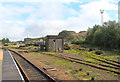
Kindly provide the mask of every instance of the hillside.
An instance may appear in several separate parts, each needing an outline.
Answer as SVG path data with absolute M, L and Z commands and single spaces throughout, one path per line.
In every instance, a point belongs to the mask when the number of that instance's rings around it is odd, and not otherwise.
M 65 36 L 64 37 L 65 41 L 73 41 L 71 40 L 75 37 L 80 38 L 82 38 L 80 37 L 85 38 L 87 33 L 86 31 L 81 31 L 78 33 L 74 32 L 76 31 L 70 31 L 64 30 L 57 35 Z

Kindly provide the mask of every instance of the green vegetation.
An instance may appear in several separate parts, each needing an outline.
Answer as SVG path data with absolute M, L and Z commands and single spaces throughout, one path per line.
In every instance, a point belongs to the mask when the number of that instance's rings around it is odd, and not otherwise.
M 98 60 L 108 61 L 109 59 L 106 58 L 106 57 L 98 55 L 95 54 L 94 51 L 89 52 L 87 51 L 83 51 L 75 49 L 70 49 L 72 50 L 68 50 L 72 53 L 77 54 L 81 56 L 87 61 L 90 61 L 94 63 L 90 63 L 88 64 L 95 65 L 103 64 L 106 65 L 110 65 L 104 62 Z M 111 67 L 106 67 L 107 69 L 115 71 L 118 71 L 118 69 L 110 68 Z M 115 62 L 109 61 L 110 62 L 114 64 L 117 64 Z M 83 62 L 84 62 L 84 61 L 83 60 Z M 89 62 L 87 62 L 87 63 L 88 63 Z
M 4 43 L 9 43 L 10 42 L 8 38 L 3 38 L 2 41 Z
M 75 42 L 79 40 L 78 39 L 77 37 L 74 37 L 71 43 L 73 44 L 77 43 Z
M 29 50 L 33 50 L 38 49 L 38 47 L 34 47 L 32 44 L 32 46 L 20 47 L 20 49 Z
M 86 35 L 86 31 L 82 31 L 78 33 L 74 32 L 76 31 L 71 31 L 63 30 L 63 31 L 58 34 L 58 35 L 63 36 L 64 36 L 65 41 L 72 43 L 70 42 L 75 43 L 77 41 L 81 42 L 84 41 Z
M 76 34 L 75 33 L 77 32 L 73 31 L 70 31 L 64 30 L 57 35 L 60 35 L 66 37 L 67 37 L 73 34 L 72 33 Z
M 92 71 L 88 71 L 87 74 L 88 75 L 90 75 Z
M 44 41 L 45 39 L 45 37 L 41 37 L 39 38 L 32 38 L 30 42 L 39 42 L 40 40 L 40 39 Z
M 79 71 L 82 71 L 82 68 L 80 68 Z
M 77 41 L 80 42 L 78 43 L 84 42 L 84 37 L 79 36 L 79 33 L 77 33 L 73 31 L 67 31 L 65 30 L 59 33 L 59 35 L 63 35 L 66 40 L 67 41 L 71 41 L 69 42 L 75 43 L 70 45 L 72 45 L 70 50 L 64 50 L 64 52 L 74 53 L 76 55 L 72 56 L 78 59 L 81 57 L 81 61 L 83 62 L 88 61 L 87 63 L 91 65 L 96 65 L 98 66 L 99 64 L 110 65 L 104 62 L 98 60 L 108 61 L 114 64 L 118 64 L 116 63 L 108 60 L 113 59 L 120 59 L 119 52 L 115 52 L 109 51 L 108 49 L 111 49 L 119 51 L 118 50 L 119 47 L 120 49 L 120 28 L 118 28 L 117 23 L 114 21 L 107 21 L 109 22 L 105 22 L 103 26 L 97 25 L 93 26 L 93 28 L 89 28 L 87 32 L 87 35 L 85 41 L 86 44 L 82 44 L 87 46 L 88 47 L 98 49 L 103 48 L 107 49 L 107 50 L 102 51 L 104 52 L 103 56 L 97 55 L 96 56 L 95 51 L 93 51 L 89 52 L 89 51 L 85 49 L 86 50 L 80 50 L 80 45 L 74 45 Z M 34 52 L 34 54 L 36 54 L 40 53 L 37 57 L 36 60 L 39 60 L 43 62 L 44 64 L 57 67 L 59 68 L 60 67 L 68 71 L 68 75 L 75 77 L 77 79 L 82 76 L 83 78 L 83 80 L 95 80 L 96 78 L 96 76 L 102 76 L 102 74 L 97 74 L 93 75 L 92 71 L 85 71 L 87 70 L 83 68 L 85 67 L 74 67 L 75 64 L 78 65 L 78 63 L 72 62 L 62 59 L 48 55 L 47 55 L 44 53 L 51 54 L 56 54 L 60 52 L 46 52 L 40 51 L 42 52 Z M 22 47 L 19 49 L 35 50 L 33 49 L 37 47 L 32 46 L 28 46 L 26 47 Z M 115 71 L 119 71 L 118 69 L 110 68 L 111 67 L 106 67 L 107 69 Z M 3 39 L 4 43 L 8 42 L 10 40 L 8 39 Z M 11 46 L 4 46 L 9 49 L 14 47 Z M 38 40 L 40 39 L 34 39 L 36 40 L 32 40 L 33 43 Z M 119 74 L 113 73 L 112 74 L 116 76 Z M 106 71 L 106 72 L 111 73 L 110 71 Z M 68 44 L 65 44 L 65 46 L 68 46 Z M 39 55 L 42 55 L 41 58 Z M 39 49 L 39 48 L 40 47 L 36 48 Z M 75 60 L 78 61 L 80 60 Z M 63 69 L 62 71 L 64 71 Z M 90 63 L 91 62 L 93 63 Z
M 80 77 L 87 77 L 84 79 L 83 80 L 87 79 L 85 80 L 91 80 L 89 78 L 94 74 L 90 73 L 93 71 L 85 71 L 82 69 L 85 67 L 81 68 L 76 67 L 78 68 L 73 67 L 74 63 L 75 62 L 72 62 L 59 58 L 49 55 L 47 54 L 49 53 L 53 53 L 54 54 L 57 52 L 49 52 L 46 54 L 42 52 L 40 52 L 41 54 L 39 55 L 44 55 L 40 57 L 37 55 L 37 60 L 42 60 L 43 61 L 44 59 L 44 63 L 47 65 L 58 67 L 61 67 L 66 69 L 68 73 L 69 76 L 71 77 L 71 76 L 77 79 L 80 79 Z M 75 64 L 79 66 L 81 64 L 77 64 L 77 63 Z M 39 53 L 35 53 L 37 54 Z M 45 61 L 46 60 L 48 61 Z M 87 74 L 88 73 L 90 74 Z
M 49 66 L 56 67 L 56 68 L 60 68 L 62 72 L 67 72 L 67 75 L 77 80 L 77 79 L 80 80 L 95 80 L 99 78 L 99 77 L 103 77 L 102 76 L 101 72 L 100 74 L 95 73 L 97 72 L 93 72 L 92 73 L 93 69 L 85 69 L 89 67 L 90 66 L 87 66 L 73 62 L 72 62 L 59 58 L 49 55 L 46 54 L 56 54 L 60 52 L 46 52 L 40 51 L 42 52 L 30 52 L 32 56 L 34 53 L 34 56 L 36 56 L 35 60 L 38 60 L 43 63 Z M 104 60 L 104 58 L 107 58 L 103 56 L 103 59 L 101 56 L 94 54 L 94 51 L 91 52 L 79 50 L 77 49 L 73 49 L 73 48 L 69 50 L 65 50 L 65 52 L 69 52 L 77 54 L 75 55 L 76 57 L 81 56 L 84 58 L 86 59 L 84 60 L 95 62 L 97 64 L 101 63 L 104 64 L 103 62 L 99 61 L 96 60 L 91 57 L 99 58 Z M 114 73 L 113 75 L 117 76 L 118 75 Z M 24 47 L 22 48 L 27 48 L 28 50 L 28 47 Z M 29 46 L 32 48 L 33 48 L 33 46 Z M 77 46 L 79 46 L 78 44 Z M 75 46 L 74 48 L 76 48 Z M 114 70 L 113 68 L 112 70 Z M 76 56 L 77 55 L 79 56 Z
M 91 80 L 95 80 L 95 76 L 93 76 L 95 75 L 91 76 Z
M 71 64 L 72 64 L 72 62 L 52 56 L 46 54 L 41 52 L 40 53 L 44 55 L 47 55 L 47 57 L 54 59 L 54 60 L 52 60 L 51 62 L 49 62 L 49 65 L 53 65 L 53 66 L 55 65 L 55 66 L 61 66 L 65 68 L 71 68 Z M 38 57 L 38 59 L 41 59 L 41 58 Z M 50 53 L 53 53 L 53 52 L 50 52 Z M 43 58 L 42 59 L 43 59 Z
M 120 28 L 118 28 L 118 24 L 114 21 L 107 21 L 109 22 L 105 22 L 103 26 L 97 25 L 93 26 L 93 28 L 89 28 L 87 32 L 86 41 L 86 43 L 93 45 L 102 47 L 106 48 L 115 49 L 120 48 L 120 42 L 119 44 L 120 40 Z
M 10 49 L 15 47 L 8 45 L 10 46 L 5 46 L 2 48 Z

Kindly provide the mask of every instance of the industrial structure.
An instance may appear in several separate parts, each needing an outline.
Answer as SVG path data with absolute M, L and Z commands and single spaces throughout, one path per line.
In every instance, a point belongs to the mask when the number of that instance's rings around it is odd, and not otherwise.
M 64 37 L 63 36 L 53 35 L 47 35 L 45 38 L 45 47 L 47 51 L 59 51 L 64 49 Z
M 101 17 L 101 25 L 103 25 L 103 16 L 104 10 L 100 9 Z
M 118 3 L 118 25 L 120 29 L 120 0 Z

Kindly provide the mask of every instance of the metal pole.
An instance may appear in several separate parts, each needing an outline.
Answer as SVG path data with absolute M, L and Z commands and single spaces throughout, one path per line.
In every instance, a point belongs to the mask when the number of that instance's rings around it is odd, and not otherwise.
M 101 10 L 100 8 L 101 18 L 101 23 L 103 27 L 103 16 L 104 10 Z
M 120 0 L 118 3 L 118 29 L 120 29 Z M 119 41 L 118 40 L 119 36 L 117 36 L 117 49 L 119 49 Z M 117 29 L 117 35 L 119 33 Z

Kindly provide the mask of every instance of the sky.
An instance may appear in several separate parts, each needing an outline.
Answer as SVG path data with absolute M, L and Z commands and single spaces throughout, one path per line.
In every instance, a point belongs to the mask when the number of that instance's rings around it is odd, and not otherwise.
M 22 40 L 27 37 L 32 38 L 43 37 L 47 35 L 56 35 L 63 30 L 71 30 L 77 32 L 83 31 L 87 31 L 88 27 L 93 27 L 93 25 L 98 24 L 100 25 L 101 23 L 101 18 L 100 9 L 103 9 L 104 11 L 103 18 L 104 16 L 104 22 L 108 21 L 109 20 L 114 20 L 118 21 L 118 0 L 0 0 L 0 39 L 4 38 L 8 38 L 12 41 L 15 41 Z

